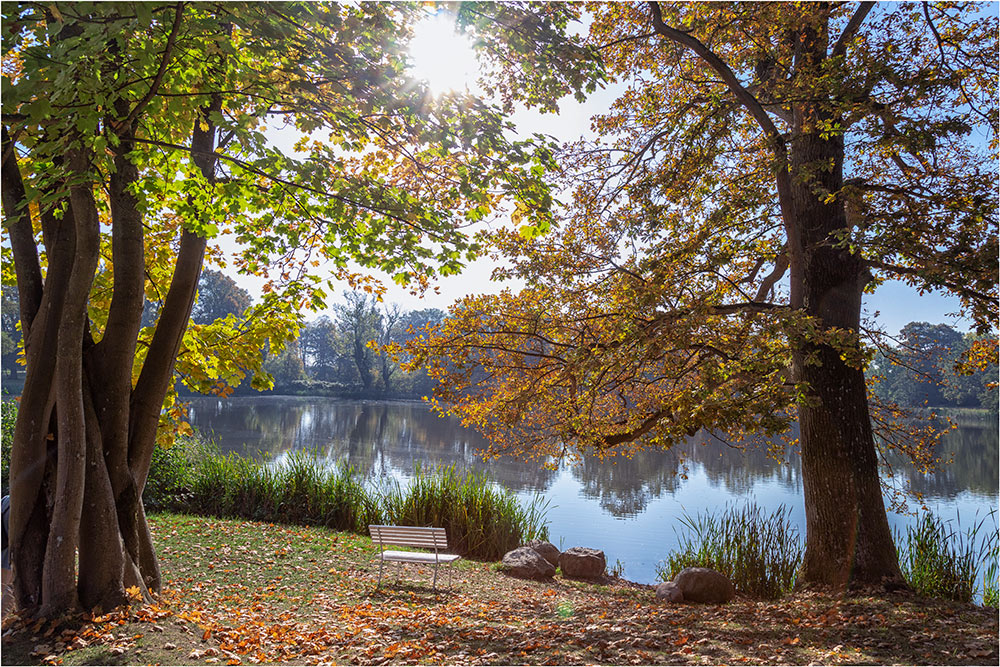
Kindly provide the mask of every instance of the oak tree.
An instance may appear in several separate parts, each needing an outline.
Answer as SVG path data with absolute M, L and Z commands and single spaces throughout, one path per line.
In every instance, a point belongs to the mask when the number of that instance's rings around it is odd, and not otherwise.
M 864 372 L 872 351 L 863 341 L 862 296 L 888 278 L 956 295 L 979 332 L 982 356 L 996 356 L 997 278 L 997 18 L 968 3 L 879 4 L 865 3 L 591 3 L 589 43 L 601 53 L 608 77 L 623 90 L 607 112 L 592 119 L 596 137 L 565 147 L 561 161 L 574 195 L 550 235 L 498 233 L 493 242 L 506 263 L 497 276 L 524 280 L 525 288 L 461 300 L 437 329 L 408 347 L 412 367 L 425 366 L 438 380 L 437 405 L 481 430 L 491 441 L 487 454 L 539 457 L 628 454 L 644 447 L 669 447 L 703 428 L 734 437 L 782 433 L 794 418 L 799 421 L 807 542 L 799 583 L 826 585 L 901 584 L 901 576 L 884 506 Z M 522 81 L 525 62 L 544 67 L 545 49 L 538 48 L 507 76 L 508 85 Z M 533 94 L 509 85 L 507 94 L 533 102 Z

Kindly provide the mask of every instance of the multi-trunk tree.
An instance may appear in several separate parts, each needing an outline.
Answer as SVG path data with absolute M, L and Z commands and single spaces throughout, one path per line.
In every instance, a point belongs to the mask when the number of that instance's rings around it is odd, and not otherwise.
M 799 583 L 844 586 L 902 582 L 883 501 L 864 371 L 871 350 L 863 342 L 862 295 L 888 278 L 956 295 L 982 338 L 994 336 L 997 307 L 997 19 L 972 4 L 882 4 L 859 3 L 590 3 L 590 42 L 602 54 L 608 75 L 624 89 L 609 111 L 592 121 L 599 138 L 567 147 L 561 160 L 575 187 L 571 204 L 553 232 L 540 238 L 501 232 L 494 241 L 508 261 L 500 276 L 516 276 L 527 284 L 522 291 L 465 299 L 436 331 L 408 347 L 415 366 L 424 365 L 439 379 L 438 404 L 486 433 L 491 453 L 543 457 L 592 452 L 604 455 L 671 445 L 705 427 L 734 436 L 779 433 L 798 418 L 808 541 Z M 996 341 L 978 346 L 979 355 L 996 356 Z M 535 89 L 508 91 L 534 102 Z M 506 83 L 517 83 L 523 69 L 512 69 Z
M 45 615 L 124 602 L 128 587 L 147 593 L 161 585 L 158 564 L 140 500 L 157 434 L 178 411 L 162 410 L 177 370 L 190 387 L 207 391 L 221 378 L 233 385 L 250 373 L 257 387 L 269 384 L 261 368 L 261 349 L 277 350 L 296 335 L 303 307 L 324 305 L 323 279 L 315 267 L 360 284 L 356 269 L 382 269 L 400 283 L 420 283 L 436 273 L 454 273 L 479 247 L 462 229 L 487 215 L 509 194 L 544 227 L 550 198 L 540 175 L 551 165 L 549 152 L 509 140 L 500 113 L 463 95 L 433 97 L 406 73 L 406 43 L 411 23 L 422 15 L 420 6 L 383 3 L 8 3 L 3 4 L 3 135 L 4 283 L 12 283 L 16 272 L 27 373 L 15 430 L 11 470 L 11 539 L 15 594 L 22 609 Z M 241 317 L 188 326 L 203 259 L 221 234 L 238 243 L 237 269 L 270 277 L 261 300 Z M 141 327 L 145 300 L 163 302 L 155 326 Z

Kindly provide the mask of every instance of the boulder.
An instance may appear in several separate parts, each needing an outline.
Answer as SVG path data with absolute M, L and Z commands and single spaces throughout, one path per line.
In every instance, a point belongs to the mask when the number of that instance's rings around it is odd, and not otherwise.
M 731 600 L 735 595 L 735 588 L 728 578 L 722 574 L 710 568 L 690 567 L 682 570 L 675 577 L 673 581 L 680 590 L 685 601 L 708 603 L 725 603 Z
M 542 579 L 554 577 L 555 567 L 536 551 L 530 547 L 522 546 L 506 553 L 501 561 L 500 570 L 515 577 L 530 579 Z
M 662 600 L 671 603 L 678 603 L 684 601 L 684 596 L 679 586 L 673 581 L 659 583 L 655 587 L 655 595 L 658 600 Z
M 606 559 L 603 551 L 584 547 L 573 547 L 561 553 L 559 557 L 559 565 L 562 575 L 573 578 L 596 578 L 604 575 L 606 566 Z
M 559 564 L 559 559 L 560 553 L 559 549 L 552 544 L 548 542 L 540 540 L 533 540 L 523 545 L 531 548 L 537 552 L 556 568 Z

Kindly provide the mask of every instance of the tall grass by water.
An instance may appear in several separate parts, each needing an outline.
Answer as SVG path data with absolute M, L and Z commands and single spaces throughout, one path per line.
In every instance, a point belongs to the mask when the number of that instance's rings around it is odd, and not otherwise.
M 498 560 L 509 550 L 530 540 L 548 538 L 544 520 L 546 505 L 538 496 L 529 505 L 521 505 L 510 491 L 494 484 L 484 475 L 475 473 L 459 475 L 453 467 L 440 469 L 429 474 L 418 467 L 410 483 L 404 486 L 397 480 L 392 480 L 383 485 L 381 493 L 385 522 L 391 525 L 430 525 L 444 527 L 449 535 L 449 545 L 461 553 L 475 553 L 486 559 Z
M 997 581 L 998 551 L 997 514 L 995 509 L 964 531 L 930 514 L 924 514 L 917 525 L 908 527 L 901 536 L 897 531 L 896 538 L 901 570 L 908 583 L 921 595 L 963 602 L 972 602 L 981 591 L 983 605 L 997 607 Z
M 343 464 L 331 468 L 309 452 L 294 453 L 281 464 L 269 465 L 241 455 L 213 452 L 195 439 L 181 439 L 172 447 L 157 453 L 143 500 L 152 508 L 223 517 L 327 527 L 366 535 L 368 524 L 420 525 L 445 527 L 451 549 L 468 557 L 493 560 L 526 541 L 546 535 L 543 503 L 536 501 L 523 506 L 512 493 L 479 474 L 460 474 L 452 467 L 426 472 L 418 469 L 408 486 L 391 480 L 378 488 L 366 488 L 353 468 Z M 155 483 L 151 480 L 167 477 L 168 481 Z M 198 462 L 189 462 L 194 451 Z
M 681 538 L 680 548 L 657 567 L 658 576 L 664 580 L 670 580 L 685 567 L 706 567 L 719 571 L 730 579 L 738 592 L 754 597 L 775 599 L 791 591 L 804 549 L 798 531 L 790 519 L 790 512 L 783 504 L 770 514 L 753 502 L 739 508 L 727 505 L 719 514 L 708 512 L 680 518 L 687 531 Z
M 671 580 L 683 567 L 706 567 L 714 569 L 729 577 L 738 592 L 754 597 L 775 599 L 791 591 L 804 554 L 803 540 L 789 518 L 789 511 L 783 505 L 770 514 L 751 501 L 742 507 L 726 506 L 721 512 L 684 516 L 680 521 L 687 531 L 681 538 L 680 548 L 657 566 L 657 575 L 664 581 Z M 995 510 L 965 530 L 930 514 L 924 514 L 917 525 L 894 534 L 902 573 L 908 584 L 920 595 L 988 606 L 996 608 L 998 603 L 998 543 L 997 514 Z

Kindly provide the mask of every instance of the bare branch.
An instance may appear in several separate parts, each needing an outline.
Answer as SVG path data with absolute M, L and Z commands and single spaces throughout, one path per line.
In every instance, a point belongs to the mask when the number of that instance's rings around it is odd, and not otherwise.
M 941 281 L 942 286 L 958 294 L 974 300 L 983 301 L 996 305 L 999 303 L 998 298 L 970 288 L 968 286 L 949 281 Z M 917 268 L 897 265 L 872 260 L 868 260 L 866 263 L 869 267 L 901 275 L 907 275 L 921 277 L 921 270 Z

